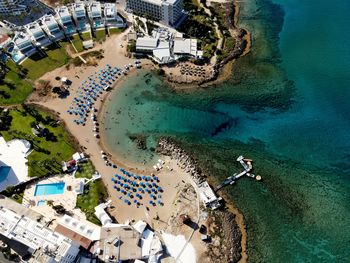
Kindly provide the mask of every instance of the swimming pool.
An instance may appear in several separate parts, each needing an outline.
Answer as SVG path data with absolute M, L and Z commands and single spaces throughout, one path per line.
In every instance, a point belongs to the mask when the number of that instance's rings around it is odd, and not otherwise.
M 34 196 L 47 195 L 53 195 L 62 194 L 64 193 L 65 183 L 63 182 L 59 182 L 61 183 L 42 184 L 37 184 L 35 189 Z
M 5 181 L 11 169 L 11 167 L 9 166 L 1 166 L 0 169 L 0 182 L 1 182 Z
M 39 206 L 43 206 L 46 205 L 46 201 L 44 200 L 39 200 L 37 203 L 38 208 Z

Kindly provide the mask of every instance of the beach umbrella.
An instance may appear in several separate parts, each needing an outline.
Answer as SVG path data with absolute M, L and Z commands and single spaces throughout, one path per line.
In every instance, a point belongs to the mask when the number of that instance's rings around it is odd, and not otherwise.
M 150 199 L 149 204 L 153 204 L 153 200 L 152 202 Z

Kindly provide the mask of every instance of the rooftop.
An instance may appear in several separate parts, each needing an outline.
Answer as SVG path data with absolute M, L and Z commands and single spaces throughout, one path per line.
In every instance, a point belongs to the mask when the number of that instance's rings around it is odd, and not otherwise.
M 62 6 L 58 8 L 57 7 L 57 12 L 61 18 L 68 16 L 70 16 L 70 14 L 69 10 L 67 6 Z
M 57 23 L 53 15 L 47 15 L 43 17 L 42 16 L 42 21 L 46 23 L 46 25 L 50 27 L 50 25 L 57 25 Z
M 6 208 L 2 207 L 0 209 L 0 233 L 9 239 L 13 239 L 18 241 L 27 246 L 32 252 L 40 248 L 46 248 L 50 250 L 56 250 L 61 245 L 63 241 L 71 241 L 63 236 L 45 227 L 36 221 L 24 216 L 21 216 L 14 212 Z
M 57 232 L 62 231 L 65 233 L 69 233 L 73 232 L 80 236 L 85 238 L 91 241 L 95 241 L 99 239 L 100 237 L 100 227 L 85 220 L 79 220 L 74 218 L 67 215 L 64 215 L 60 221 L 56 229 Z
M 151 49 L 151 50 L 156 48 L 158 43 L 158 39 L 157 38 L 145 37 L 141 37 L 143 38 L 138 38 L 136 42 L 136 48 L 145 49 Z
M 9 185 L 15 185 L 21 182 L 28 180 L 28 166 L 26 165 L 27 159 L 26 157 L 28 152 L 31 147 L 29 142 L 24 140 L 14 140 L 7 142 L 0 135 L 0 167 L 7 167 L 9 172 L 1 177 L 0 182 L 0 191 L 5 189 Z M 22 42 L 20 41 L 25 41 L 29 40 L 26 36 L 23 40 L 20 38 L 15 41 L 17 44 Z
M 101 259 L 105 261 L 110 258 L 121 260 L 136 259 L 140 259 L 142 255 L 141 251 L 141 247 L 139 245 L 140 234 L 134 228 L 130 226 L 120 226 L 116 225 L 114 226 L 106 227 L 102 227 L 101 232 L 101 249 L 103 250 L 103 254 Z
M 192 39 L 176 38 L 174 41 L 174 53 L 179 54 L 190 54 L 196 56 L 197 50 L 197 41 L 196 39 Z
M 8 35 L 4 34 L 0 34 L 0 45 L 1 45 L 6 42 L 10 40 L 10 37 Z

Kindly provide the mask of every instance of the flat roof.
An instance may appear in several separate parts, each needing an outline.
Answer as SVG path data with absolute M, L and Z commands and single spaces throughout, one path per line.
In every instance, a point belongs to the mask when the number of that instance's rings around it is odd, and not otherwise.
M 155 49 L 157 46 L 158 40 L 157 38 L 145 37 L 141 37 L 143 38 L 138 38 L 136 41 L 136 48 L 149 49 Z
M 0 209 L 0 233 L 6 237 L 17 241 L 29 247 L 34 251 L 39 248 L 46 248 L 56 250 L 61 246 L 63 242 L 69 242 L 71 241 L 64 236 L 54 232 L 36 221 L 24 216 L 22 216 L 6 208 L 2 207 Z
M 137 259 L 141 259 L 142 255 L 142 251 L 139 245 L 140 235 L 133 227 L 126 225 L 118 226 L 102 227 L 101 232 L 101 249 L 103 250 L 102 260 L 107 261 L 107 258 L 115 258 L 119 260 Z
M 89 239 L 70 229 L 60 224 L 58 224 L 55 230 L 58 234 L 59 233 L 76 242 L 80 245 L 86 249 L 89 249 L 90 246 L 92 242 L 93 241 Z
M 80 235 L 85 237 L 93 241 L 98 240 L 100 237 L 100 227 L 88 221 L 84 220 L 79 220 L 67 215 L 64 215 L 59 222 L 59 224 L 79 234 Z
M 9 40 L 10 38 L 8 35 L 4 34 L 0 34 L 0 44 L 1 44 Z
M 190 54 L 195 56 L 197 52 L 197 40 L 195 39 L 186 39 L 182 38 L 184 39 L 175 39 L 174 42 L 174 53 Z

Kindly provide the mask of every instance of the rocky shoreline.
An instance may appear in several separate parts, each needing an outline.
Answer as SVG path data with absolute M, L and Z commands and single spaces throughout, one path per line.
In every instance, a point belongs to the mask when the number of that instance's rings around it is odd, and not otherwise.
M 248 53 L 250 45 L 249 43 L 250 37 L 249 33 L 244 29 L 237 26 L 236 22 L 239 12 L 239 4 L 235 0 L 231 7 L 230 13 L 230 17 L 227 18 L 229 25 L 229 31 L 231 35 L 235 42 L 234 48 L 227 57 L 226 57 L 221 61 L 217 62 L 213 65 L 206 65 L 203 67 L 211 67 L 210 74 L 207 74 L 204 78 L 198 79 L 192 79 L 192 78 L 184 80 L 183 78 L 177 78 L 166 73 L 166 79 L 170 84 L 187 85 L 194 85 L 199 86 L 213 82 L 220 81 L 221 79 L 225 79 L 225 76 L 221 76 L 223 69 L 229 62 L 234 60 Z M 231 16 L 234 19 L 230 19 Z
M 210 211 L 210 216 L 208 220 L 208 231 L 214 240 L 208 245 L 207 256 L 211 258 L 211 262 L 217 263 L 226 262 L 239 262 L 242 257 L 242 231 L 245 231 L 245 226 L 241 226 L 237 223 L 235 214 L 227 210 L 217 210 L 213 211 Z M 160 138 L 156 148 L 156 153 L 168 156 L 177 161 L 178 165 L 188 173 L 189 173 L 196 184 L 203 182 L 207 177 L 199 166 L 197 160 L 189 154 L 169 138 Z

